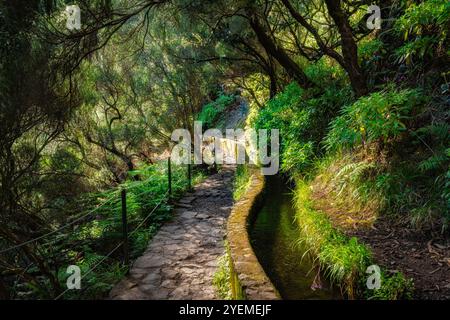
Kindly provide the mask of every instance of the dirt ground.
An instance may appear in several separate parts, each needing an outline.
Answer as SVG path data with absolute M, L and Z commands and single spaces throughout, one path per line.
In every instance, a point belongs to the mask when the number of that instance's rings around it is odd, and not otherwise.
M 413 278 L 415 290 L 414 295 L 414 299 L 434 299 L 445 300 L 450 299 L 450 239 L 444 237 L 436 230 L 419 231 L 411 230 L 410 226 L 406 225 L 401 222 L 396 222 L 386 217 L 382 217 L 377 219 L 373 226 L 369 229 L 349 230 L 346 233 L 351 236 L 355 236 L 372 249 L 374 256 L 376 262 L 391 272 L 401 271 L 408 278 Z

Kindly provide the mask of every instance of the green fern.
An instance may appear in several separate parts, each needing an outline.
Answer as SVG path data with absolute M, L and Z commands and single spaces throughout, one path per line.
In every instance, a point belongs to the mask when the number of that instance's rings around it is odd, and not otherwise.
M 421 161 L 419 165 L 419 169 L 424 172 L 435 170 L 439 169 L 448 163 L 449 157 L 444 153 L 439 153 L 441 154 L 436 154 L 430 157 L 425 160 Z

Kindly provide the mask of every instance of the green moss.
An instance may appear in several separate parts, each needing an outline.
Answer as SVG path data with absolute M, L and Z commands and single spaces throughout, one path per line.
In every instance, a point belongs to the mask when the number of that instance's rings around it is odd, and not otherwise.
M 235 271 L 230 260 L 230 264 L 231 268 L 230 270 L 231 290 L 232 294 L 231 295 L 231 299 L 236 300 L 247 300 L 247 298 L 243 289 L 239 281 L 238 275 Z
M 231 275 L 231 268 L 230 264 L 231 264 L 227 242 L 225 245 L 226 249 L 225 253 L 218 259 L 218 267 L 213 277 L 213 285 L 216 287 L 219 297 L 224 300 L 232 300 Z

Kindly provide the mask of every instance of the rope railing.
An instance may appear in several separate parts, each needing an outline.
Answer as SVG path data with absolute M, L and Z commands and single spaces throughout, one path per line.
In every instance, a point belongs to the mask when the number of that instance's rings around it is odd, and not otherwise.
M 106 255 L 102 257 L 102 259 L 80 277 L 80 281 L 89 274 L 93 271 L 100 265 L 116 251 L 122 246 L 124 245 L 131 235 L 138 231 L 139 228 L 151 217 L 158 207 L 162 204 L 164 200 L 167 200 L 166 196 L 170 193 L 168 189 L 165 194 L 164 194 L 162 198 L 150 212 L 134 229 L 131 233 L 127 234 L 127 238 L 122 241 L 107 254 Z M 68 288 L 56 297 L 55 300 L 58 300 L 71 290 L 71 289 Z
M 0 250 L 0 254 L 2 254 L 8 252 L 12 250 L 18 249 L 24 246 L 38 241 L 47 237 L 55 234 L 80 221 L 81 221 L 108 203 L 113 199 L 115 198 L 115 195 L 114 195 L 104 202 L 93 209 L 89 211 L 85 214 L 77 218 L 57 229 L 35 238 L 25 241 L 21 243 L 2 250 Z
M 127 265 L 129 260 L 128 253 L 128 239 L 139 230 L 150 218 L 161 205 L 165 201 L 172 199 L 172 174 L 171 161 L 169 156 L 168 160 L 166 173 L 168 177 L 168 188 L 161 198 L 145 218 L 141 220 L 137 226 L 129 234 L 128 231 L 126 197 L 126 190 L 132 190 L 136 187 L 140 186 L 152 180 L 153 179 L 147 179 L 138 183 L 133 182 L 126 185 L 128 189 L 118 189 L 113 191 L 111 196 L 104 201 L 97 205 L 92 209 L 73 220 L 54 230 L 34 238 L 25 241 L 2 250 L 0 250 L 0 254 L 2 254 L 19 249 L 27 245 L 38 242 L 51 236 L 56 234 L 56 237 L 44 243 L 39 244 L 39 248 L 44 248 L 49 245 L 53 244 L 66 238 L 71 233 L 62 234 L 60 238 L 58 236 L 62 231 L 85 219 L 116 199 L 122 202 L 122 216 L 123 236 L 121 242 L 110 251 L 106 255 L 102 256 L 101 260 L 81 276 L 81 279 L 84 278 L 93 271 L 120 248 L 124 247 L 124 264 Z M 190 163 L 187 167 L 188 188 L 190 189 L 192 185 L 192 180 L 191 166 Z M 57 300 L 64 296 L 71 289 L 67 289 L 54 298 Z M 146 190 L 134 195 L 139 197 L 143 195 L 152 193 L 152 191 L 146 191 Z M 119 195 L 122 199 L 117 199 Z

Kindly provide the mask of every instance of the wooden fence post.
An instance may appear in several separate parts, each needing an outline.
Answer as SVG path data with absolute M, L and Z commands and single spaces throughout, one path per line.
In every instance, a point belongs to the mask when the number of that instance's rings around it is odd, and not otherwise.
M 192 189 L 192 172 L 191 163 L 188 163 L 188 190 L 191 191 Z
M 213 157 L 214 160 L 213 165 L 214 171 L 216 174 L 218 170 L 217 169 L 217 161 L 216 156 L 217 152 L 216 147 L 216 138 L 214 135 L 213 139 L 213 143 L 214 153 Z
M 126 189 L 122 189 L 121 191 L 122 211 L 122 219 L 123 245 L 124 263 L 127 267 L 129 264 L 129 257 L 128 236 L 128 231 L 127 216 L 126 195 Z
M 168 184 L 169 200 L 172 196 L 172 180 L 171 163 L 171 158 L 169 155 L 168 162 Z

